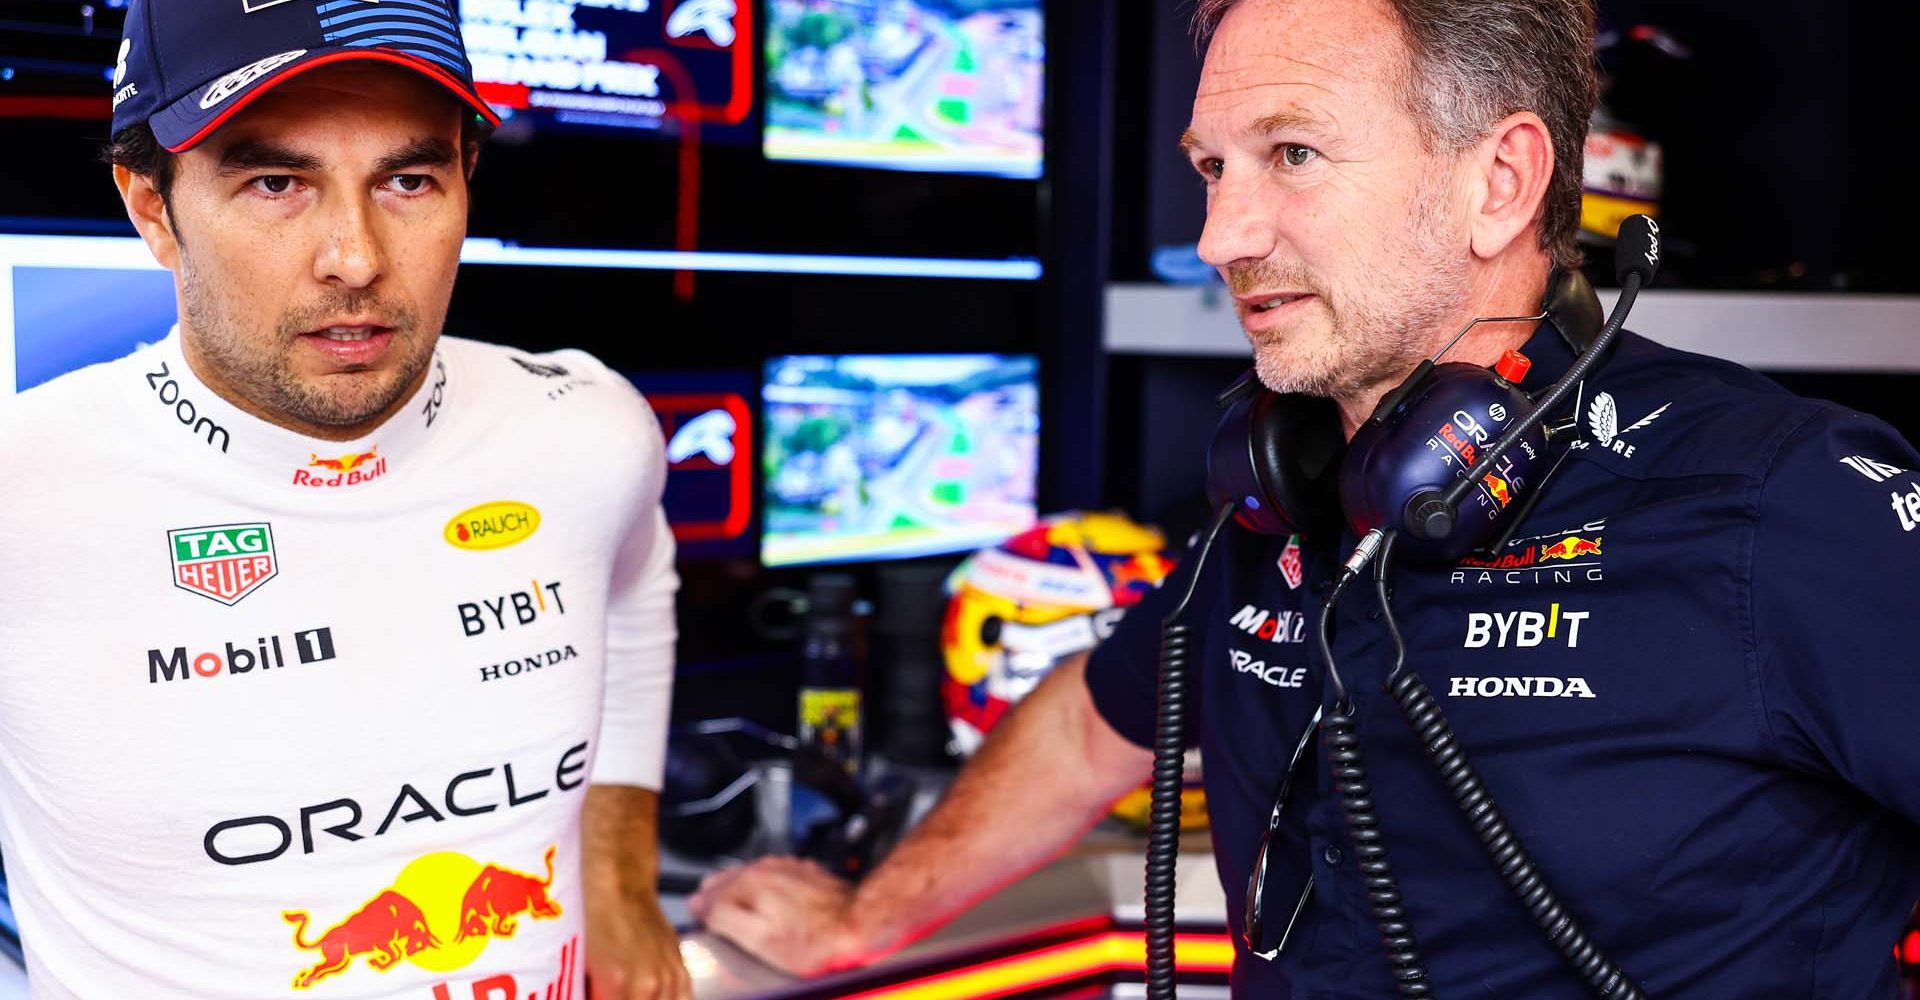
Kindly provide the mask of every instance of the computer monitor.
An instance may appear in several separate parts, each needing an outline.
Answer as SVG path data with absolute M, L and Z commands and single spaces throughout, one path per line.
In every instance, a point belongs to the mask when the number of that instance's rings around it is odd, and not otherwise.
M 1044 16 L 1042 0 L 769 0 L 766 39 L 766 104 L 763 149 L 768 159 L 822 162 L 891 169 L 994 174 L 1023 178 L 1039 178 L 1043 168 Z
M 757 373 L 750 371 L 630 371 L 622 373 L 644 393 L 660 423 L 665 441 L 668 469 L 663 501 L 681 560 L 739 557 L 752 558 L 758 540 L 751 530 L 754 513 L 753 465 L 756 455 L 752 398 L 758 393 Z
M 607 0 L 524 3 L 519 0 L 464 0 L 460 5 L 463 38 L 480 94 L 503 116 L 503 127 L 511 131 L 526 122 L 540 129 L 612 131 L 641 136 L 671 123 L 700 126 L 701 140 L 750 143 L 756 45 L 753 0 Z
M 1028 354 L 783 356 L 768 360 L 763 388 L 763 482 L 761 559 L 769 567 L 938 555 L 995 544 L 1034 523 L 1039 421 L 1036 359 Z

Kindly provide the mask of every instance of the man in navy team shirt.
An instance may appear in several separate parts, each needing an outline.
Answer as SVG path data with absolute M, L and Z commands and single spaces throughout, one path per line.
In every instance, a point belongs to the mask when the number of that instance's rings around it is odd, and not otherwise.
M 1742 368 L 1626 334 L 1580 388 L 1561 465 L 1502 550 L 1446 566 L 1396 565 L 1392 598 L 1410 655 L 1541 871 L 1608 954 L 1650 995 L 1669 998 L 1894 996 L 1891 948 L 1920 886 L 1920 756 L 1912 742 L 1920 673 L 1910 629 L 1920 524 L 1920 454 L 1879 420 L 1795 396 Z M 1576 265 L 1581 144 L 1594 100 L 1591 7 L 1577 0 L 1201 0 L 1196 21 L 1210 43 L 1184 146 L 1209 195 L 1200 253 L 1228 282 L 1265 385 L 1335 399 L 1349 435 L 1385 392 L 1473 317 L 1534 313 L 1555 268 Z M 694 903 L 709 927 L 803 974 L 854 965 L 894 949 L 1066 848 L 1147 771 L 1161 620 L 1178 596 L 1171 586 L 1147 600 L 1091 658 L 1060 667 L 996 731 L 933 815 L 856 890 L 799 861 L 770 859 L 713 877 Z M 1237 940 L 1249 873 L 1288 761 L 1319 706 L 1330 705 L 1312 627 L 1352 538 L 1265 539 L 1229 526 L 1197 584 L 1194 696 L 1217 862 Z M 1352 691 L 1388 846 L 1438 996 L 1576 998 L 1587 992 L 1506 888 L 1381 684 L 1392 646 L 1369 588 L 1355 588 L 1336 610 L 1333 649 Z M 1321 750 L 1314 751 L 1274 834 L 1263 908 L 1282 924 L 1311 874 L 1315 889 L 1285 950 L 1266 960 L 1242 947 L 1232 980 L 1238 997 L 1383 998 L 1395 993 Z M 1551 326 L 1479 325 L 1446 358 L 1488 365 L 1516 347 L 1534 362 L 1523 387 L 1537 391 L 1568 369 L 1577 347 Z

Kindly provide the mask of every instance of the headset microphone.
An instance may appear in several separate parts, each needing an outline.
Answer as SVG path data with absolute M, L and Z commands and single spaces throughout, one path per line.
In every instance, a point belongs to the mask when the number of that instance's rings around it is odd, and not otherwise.
M 1641 279 L 1635 291 L 1650 284 L 1659 267 L 1659 225 L 1646 215 L 1631 215 L 1623 222 L 1618 237 L 1615 266 L 1616 278 L 1623 288 L 1627 286 L 1629 276 L 1636 275 Z
M 1496 469 L 1514 447 L 1521 444 L 1599 362 L 1625 322 L 1640 289 L 1651 281 L 1659 266 L 1659 224 L 1645 215 L 1632 215 L 1622 223 L 1615 253 L 1615 268 L 1622 290 L 1612 313 L 1596 337 L 1555 384 L 1490 446 L 1480 453 L 1465 474 L 1442 490 L 1429 487 L 1420 491 L 1408 500 L 1405 529 L 1417 538 L 1429 541 L 1449 538 L 1455 531 L 1460 504 L 1474 485 Z

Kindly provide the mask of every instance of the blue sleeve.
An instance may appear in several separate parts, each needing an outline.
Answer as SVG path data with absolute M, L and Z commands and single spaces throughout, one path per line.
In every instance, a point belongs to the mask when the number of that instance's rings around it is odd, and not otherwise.
M 1758 682 L 1764 725 L 1791 767 L 1840 780 L 1910 820 L 1920 821 L 1920 754 L 1914 750 L 1915 713 L 1920 710 L 1920 655 L 1915 645 L 1916 580 L 1920 578 L 1920 471 L 1920 454 L 1894 430 L 1874 418 L 1827 405 L 1786 438 L 1760 492 L 1752 555 L 1751 596 Z
M 1085 675 L 1094 705 L 1104 720 L 1127 741 L 1151 749 L 1157 722 L 1157 695 L 1162 621 L 1181 597 L 1188 581 L 1187 560 L 1183 558 L 1160 586 L 1127 611 L 1113 633 L 1092 652 Z M 1197 745 L 1201 713 L 1200 648 L 1203 636 L 1196 630 L 1187 677 L 1189 716 L 1187 746 Z M 1186 619 L 1190 622 L 1203 622 L 1208 618 L 1197 609 L 1205 605 L 1225 547 L 1223 538 L 1216 548 Z

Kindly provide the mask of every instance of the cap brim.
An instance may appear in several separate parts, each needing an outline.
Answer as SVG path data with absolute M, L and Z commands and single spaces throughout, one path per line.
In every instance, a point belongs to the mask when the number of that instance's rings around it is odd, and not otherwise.
M 160 144 L 171 152 L 180 153 L 196 145 L 273 87 L 303 73 L 330 64 L 349 61 L 379 61 L 413 71 L 440 85 L 492 125 L 499 125 L 499 117 L 466 82 L 430 60 L 391 49 L 366 47 L 327 47 L 307 51 L 203 108 L 205 88 L 200 88 L 154 113 L 148 122 Z

